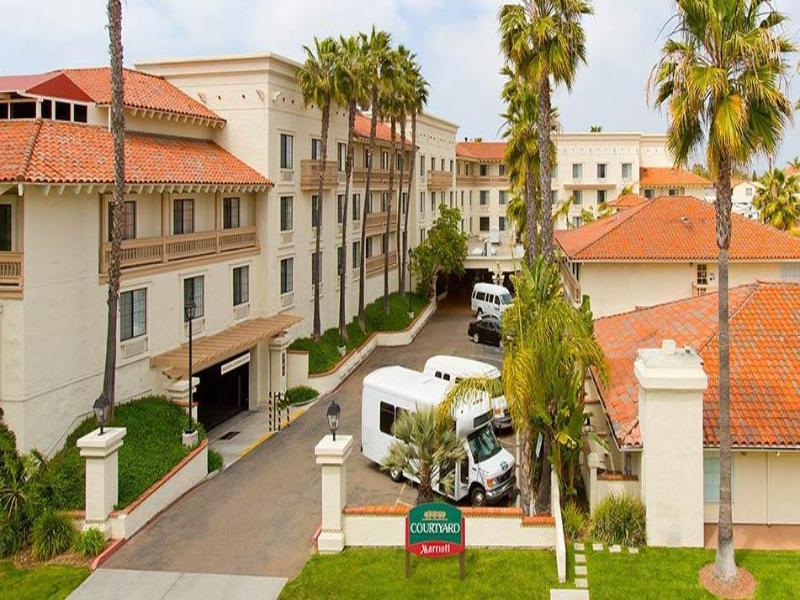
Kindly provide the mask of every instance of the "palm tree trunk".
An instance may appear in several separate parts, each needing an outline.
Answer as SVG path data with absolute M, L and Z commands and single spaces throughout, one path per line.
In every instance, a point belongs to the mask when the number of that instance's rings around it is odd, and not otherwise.
M 541 225 L 541 248 L 546 261 L 552 264 L 554 257 L 552 211 L 551 173 L 552 169 L 550 152 L 551 114 L 551 94 L 549 76 L 545 73 L 541 78 L 539 84 L 537 133 L 540 163 Z
M 346 181 L 342 220 L 342 232 L 343 262 L 340 274 L 339 323 L 339 335 L 342 341 L 348 341 L 346 322 L 346 285 L 348 268 L 347 253 L 347 225 L 351 178 L 352 174 L 354 153 L 354 132 L 357 104 L 352 98 L 349 103 L 348 120 L 348 134 L 347 151 L 345 165 Z
M 534 193 L 535 185 L 533 170 L 527 164 L 524 190 L 527 228 L 526 229 L 526 259 L 529 266 L 533 265 L 539 253 L 538 232 L 538 215 L 539 211 L 536 205 L 536 198 Z
M 400 120 L 401 155 L 402 157 L 399 174 L 398 183 L 398 202 L 396 236 L 397 271 L 398 279 L 398 293 L 404 294 L 404 279 L 401 260 L 402 252 L 401 236 L 403 236 L 403 212 L 407 210 L 407 206 L 404 206 L 403 199 L 403 179 L 405 167 L 405 132 L 406 128 L 405 121 L 405 115 Z M 409 191 L 409 199 L 410 197 L 410 189 Z
M 394 188 L 394 181 L 396 154 L 396 119 L 393 115 L 391 118 L 391 136 L 390 153 L 389 176 L 389 188 L 387 196 L 386 219 L 386 223 L 383 247 L 384 257 L 384 283 L 383 306 L 385 314 L 389 313 L 389 244 L 391 225 L 392 203 Z
M 406 233 L 402 241 L 403 246 L 402 259 L 403 293 L 405 293 L 407 268 L 408 242 L 408 229 L 409 213 L 412 205 L 411 198 L 412 183 L 414 178 L 416 159 L 416 125 L 417 115 L 416 110 L 411 111 L 412 133 L 412 144 L 408 178 L 408 206 L 406 210 L 404 230 Z
M 111 207 L 111 253 L 108 270 L 108 305 L 106 354 L 104 368 L 103 393 L 109 401 L 108 418 L 113 416 L 115 401 L 115 376 L 117 341 L 117 322 L 120 279 L 120 260 L 122 236 L 122 208 L 124 197 L 125 171 L 124 150 L 125 123 L 124 106 L 123 57 L 122 34 L 122 11 L 121 0 L 109 0 L 107 7 L 109 38 L 110 43 L 112 100 L 111 101 L 111 130 L 113 142 L 114 162 L 114 178 L 113 197 Z
M 540 476 L 535 503 L 535 514 L 549 513 L 550 509 L 551 471 L 551 465 L 549 461 L 550 447 L 549 433 L 543 429 L 542 433 L 543 437 L 543 441 L 541 453 L 541 467 Z
M 361 231 L 361 248 L 362 258 L 360 262 L 359 279 L 359 293 L 358 322 L 362 331 L 366 331 L 365 310 L 365 258 L 366 230 L 367 210 L 370 198 L 370 190 L 376 139 L 377 119 L 378 109 L 377 105 L 378 101 L 378 89 L 377 84 L 373 84 L 371 92 L 371 102 L 372 110 L 371 114 L 370 135 L 365 193 L 363 204 Z
M 730 413 L 730 353 L 728 287 L 728 256 L 731 234 L 731 161 L 724 156 L 720 161 L 719 173 L 717 186 L 716 227 L 717 243 L 719 250 L 719 281 L 718 304 L 719 336 L 719 429 L 720 451 L 720 487 L 718 533 L 718 541 L 715 565 L 715 573 L 717 578 L 723 581 L 730 581 L 736 576 L 737 570 L 735 561 L 732 519 L 732 467 Z
M 316 266 L 314 282 L 314 311 L 312 340 L 319 341 L 321 334 L 320 299 L 320 284 L 322 265 L 320 258 L 321 244 L 323 191 L 325 178 L 325 171 L 327 156 L 327 146 L 330 111 L 330 102 L 328 101 L 322 108 L 321 153 L 320 160 L 316 220 L 317 226 L 316 233 L 315 256 Z

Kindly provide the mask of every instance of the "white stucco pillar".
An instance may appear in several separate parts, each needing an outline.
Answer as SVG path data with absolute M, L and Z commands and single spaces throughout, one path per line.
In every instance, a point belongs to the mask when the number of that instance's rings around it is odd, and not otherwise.
M 99 429 L 93 431 L 77 440 L 77 445 L 80 450 L 80 454 L 86 461 L 85 510 L 86 514 L 84 528 L 90 528 L 99 529 L 106 537 L 110 537 L 110 526 L 108 518 L 118 500 L 118 450 L 122 445 L 126 432 L 126 428 L 105 428 L 102 436 Z
M 708 383 L 701 359 L 693 349 L 677 349 L 674 341 L 665 339 L 661 349 L 640 349 L 633 369 L 640 385 L 638 403 L 639 423 L 643 446 L 642 457 L 641 490 L 647 513 L 647 545 L 675 547 L 702 547 L 704 542 L 703 469 L 703 395 Z
M 345 462 L 351 452 L 353 440 L 352 436 L 339 435 L 334 442 L 332 435 L 327 435 L 315 447 L 316 464 L 321 465 L 322 528 L 318 540 L 318 549 L 320 553 L 338 553 L 344 549 L 345 539 L 343 524 L 343 510 L 346 503 L 346 467 Z
M 589 483 L 588 498 L 590 506 L 590 514 L 598 502 L 598 480 L 597 473 L 600 466 L 600 461 L 599 457 L 596 453 L 592 452 L 588 454 L 587 462 L 587 466 L 589 470 Z
M 288 385 L 288 363 L 287 350 L 290 343 L 290 339 L 288 335 L 283 335 L 272 339 L 269 344 L 269 383 L 267 391 L 273 393 L 282 393 L 286 392 Z M 265 397 L 260 399 L 262 403 L 267 401 L 267 397 L 265 393 Z

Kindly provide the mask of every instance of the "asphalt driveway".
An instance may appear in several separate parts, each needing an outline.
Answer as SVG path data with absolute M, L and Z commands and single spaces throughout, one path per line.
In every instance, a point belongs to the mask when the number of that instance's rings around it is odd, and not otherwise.
M 325 413 L 328 403 L 327 399 L 312 407 L 288 429 L 273 437 L 216 477 L 200 485 L 164 512 L 121 548 L 106 564 L 107 568 L 293 577 L 298 573 L 312 552 L 312 538 L 320 522 L 320 471 L 315 462 L 313 448 L 328 431 Z M 340 433 L 354 435 L 353 452 L 348 462 L 348 502 L 355 504 L 394 504 L 398 499 L 413 502 L 416 490 L 406 485 L 396 484 L 360 454 L 361 390 L 363 376 L 380 367 L 397 364 L 421 371 L 427 358 L 435 354 L 450 354 L 479 359 L 499 366 L 502 357 L 500 349 L 472 344 L 465 335 L 469 318 L 464 310 L 449 310 L 445 308 L 435 315 L 412 344 L 406 347 L 377 349 L 332 395 L 342 407 Z

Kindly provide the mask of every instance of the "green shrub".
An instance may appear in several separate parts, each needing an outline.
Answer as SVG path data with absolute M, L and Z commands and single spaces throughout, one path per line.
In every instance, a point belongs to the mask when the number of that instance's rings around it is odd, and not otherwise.
M 218 452 L 208 449 L 208 472 L 211 473 L 220 469 L 223 467 L 223 458 Z
M 646 544 L 645 525 L 645 508 L 642 502 L 637 498 L 627 495 L 617 496 L 613 495 L 606 498 L 595 507 L 591 519 L 591 533 L 593 538 L 607 544 L 617 544 L 629 546 L 640 546 Z
M 26 515 L 16 515 L 12 517 L 6 514 L 0 513 L 0 557 L 7 557 L 17 552 L 29 544 L 31 531 L 30 522 Z
M 31 538 L 32 553 L 35 559 L 42 561 L 47 560 L 68 550 L 73 544 L 76 532 L 70 517 L 64 513 L 47 510 L 37 517 L 33 523 Z
M 291 404 L 297 404 L 306 402 L 312 400 L 318 396 L 319 392 L 312 388 L 305 386 L 297 386 L 286 391 L 286 400 Z
M 75 551 L 83 557 L 90 558 L 97 556 L 105 549 L 106 543 L 104 536 L 98 529 L 89 529 L 78 533 L 75 537 L 73 546 Z
M 583 539 L 586 527 L 586 515 L 582 508 L 573 500 L 567 500 L 562 510 L 562 515 L 564 531 L 569 540 L 578 540 Z

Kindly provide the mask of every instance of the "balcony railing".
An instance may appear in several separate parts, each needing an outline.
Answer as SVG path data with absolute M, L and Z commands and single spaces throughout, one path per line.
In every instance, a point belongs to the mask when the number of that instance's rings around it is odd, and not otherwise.
M 709 284 L 700 284 L 695 281 L 692 284 L 692 296 L 697 296 L 704 295 L 708 292 L 709 288 Z
M 371 188 L 375 189 L 380 188 L 385 188 L 389 182 L 389 170 L 379 169 L 376 168 L 372 170 L 371 183 Z M 364 166 L 353 170 L 353 187 L 362 187 L 366 186 L 367 170 Z M 397 172 L 395 175 L 395 185 L 397 185 Z
M 12 252 L 0 252 L 0 291 L 7 290 L 20 290 L 23 286 L 23 254 Z
M 509 178 L 506 176 L 491 176 L 469 175 L 462 175 L 456 175 L 456 185 L 459 187 L 477 187 L 505 185 L 509 185 Z
M 453 175 L 450 171 L 444 171 L 432 170 L 428 172 L 427 188 L 431 190 L 447 189 L 452 187 Z
M 218 230 L 160 237 L 123 240 L 121 251 L 121 269 L 127 269 L 180 261 L 196 257 L 225 253 L 258 247 L 256 226 L 249 226 L 232 229 Z M 101 273 L 107 273 L 111 252 L 111 243 L 104 243 L 102 247 Z
M 320 169 L 320 162 L 316 160 L 301 160 L 301 175 L 300 186 L 303 191 L 311 191 L 318 190 Z M 325 167 L 323 189 L 328 190 L 336 188 L 338 184 L 337 162 L 333 161 L 325 161 Z
M 559 264 L 565 291 L 569 299 L 575 304 L 580 303 L 582 299 L 581 294 L 581 287 L 579 282 L 575 277 L 566 260 L 562 259 Z
M 388 216 L 388 212 L 381 212 L 379 213 L 371 213 L 367 215 L 366 224 L 366 230 L 368 235 L 372 235 L 376 234 L 385 233 L 386 229 L 386 223 Z M 390 231 L 392 232 L 397 231 L 396 210 L 393 210 L 390 226 Z
M 382 253 L 381 255 L 373 256 L 366 259 L 365 266 L 366 275 L 370 277 L 382 272 L 384 267 L 384 256 Z M 397 265 L 397 253 L 395 251 L 389 253 L 389 269 L 391 269 Z

